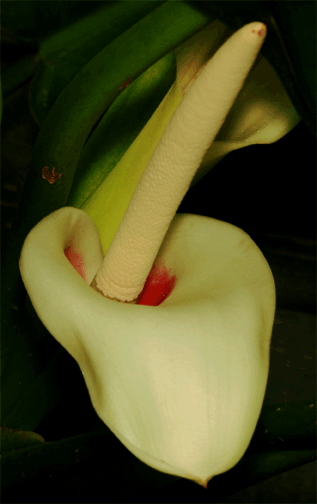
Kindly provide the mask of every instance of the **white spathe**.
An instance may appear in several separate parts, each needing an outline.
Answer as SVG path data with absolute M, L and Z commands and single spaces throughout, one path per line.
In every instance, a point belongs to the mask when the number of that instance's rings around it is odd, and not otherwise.
M 34 227 L 25 240 L 20 259 L 21 275 L 33 305 L 44 325 L 78 363 L 85 380 L 95 411 L 121 442 L 138 458 L 155 469 L 206 484 L 211 478 L 232 468 L 243 456 L 253 435 L 262 406 L 268 377 L 270 344 L 275 310 L 275 286 L 270 267 L 258 247 L 244 231 L 232 225 L 212 218 L 187 214 L 176 214 L 162 244 L 157 257 L 177 278 L 174 290 L 162 304 L 156 307 L 122 303 L 103 297 L 89 286 L 104 258 L 96 226 L 84 211 L 67 206 L 47 216 Z M 69 244 L 84 257 L 85 280 L 77 273 L 63 252 Z

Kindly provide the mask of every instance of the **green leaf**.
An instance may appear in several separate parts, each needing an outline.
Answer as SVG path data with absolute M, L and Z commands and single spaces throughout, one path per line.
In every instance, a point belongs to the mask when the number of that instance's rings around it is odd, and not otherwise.
M 62 91 L 72 79 L 93 57 L 113 40 L 158 6 L 161 2 L 153 1 L 136 2 L 105 2 L 103 6 L 70 25 L 47 37 L 40 44 L 39 53 L 42 63 L 30 89 L 30 107 L 34 118 L 39 125 L 43 123 L 51 107 Z
M 12 429 L 5 427 L 0 427 L 1 456 L 9 454 L 16 451 L 38 445 L 41 443 L 45 442 L 42 436 L 34 432 L 28 431 L 23 431 L 19 429 Z
M 128 86 L 114 101 L 104 115 L 88 139 L 84 147 L 79 160 L 74 181 L 68 198 L 67 205 L 80 208 L 108 175 L 117 164 L 151 117 L 176 79 L 176 62 L 174 52 L 171 52 L 150 67 Z
M 44 2 L 31 0 L 19 2 L 3 2 L 1 8 L 1 19 L 2 27 L 13 34 L 16 39 L 33 45 L 37 45 L 39 40 L 45 38 L 50 34 L 67 26 L 88 13 L 100 7 L 105 2 L 99 1 L 90 2 L 59 0 L 61 1 L 49 0 Z
M 8 95 L 33 76 L 38 66 L 39 62 L 39 56 L 31 54 L 25 56 L 14 63 L 1 74 L 3 94 L 5 98 Z
M 37 319 L 37 326 L 27 312 L 20 313 L 15 307 L 10 307 L 6 299 L 2 300 L 1 365 L 1 425 L 14 429 L 35 430 L 38 426 L 52 411 L 65 395 L 71 394 L 73 389 L 78 387 L 77 382 L 81 375 L 77 364 L 71 356 L 54 339 L 39 320 L 32 306 L 34 314 Z

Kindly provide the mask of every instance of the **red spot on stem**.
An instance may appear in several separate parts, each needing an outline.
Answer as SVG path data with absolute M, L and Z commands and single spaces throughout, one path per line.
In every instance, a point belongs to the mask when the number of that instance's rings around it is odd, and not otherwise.
M 134 79 L 131 78 L 129 79 L 123 83 L 123 84 L 120 88 L 120 90 L 124 89 L 130 85 L 132 83 Z
M 154 263 L 145 283 L 143 289 L 138 298 L 137 304 L 152 306 L 157 306 L 161 304 L 170 294 L 173 290 L 175 286 L 176 280 L 176 276 L 171 274 L 171 270 L 167 270 L 164 264 L 158 264 Z
M 43 178 L 49 182 L 51 184 L 53 184 L 55 181 L 56 180 L 60 178 L 62 174 L 60 173 L 55 173 L 55 169 L 53 166 L 52 171 L 52 173 L 49 172 L 49 168 L 46 166 L 44 166 L 42 170 L 42 178 Z

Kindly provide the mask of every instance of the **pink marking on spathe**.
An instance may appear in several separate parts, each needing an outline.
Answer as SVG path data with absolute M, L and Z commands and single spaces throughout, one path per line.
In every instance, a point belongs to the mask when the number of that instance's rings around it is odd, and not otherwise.
M 175 286 L 176 280 L 176 276 L 171 274 L 171 270 L 168 270 L 163 263 L 158 264 L 154 263 L 145 283 L 143 289 L 138 298 L 137 304 L 152 306 L 158 306 L 170 295 L 173 290 Z
M 86 280 L 85 276 L 83 259 L 79 253 L 75 252 L 74 251 L 71 247 L 72 246 L 67 246 L 64 250 L 65 255 L 69 261 L 75 269 L 82 277 L 85 281 Z

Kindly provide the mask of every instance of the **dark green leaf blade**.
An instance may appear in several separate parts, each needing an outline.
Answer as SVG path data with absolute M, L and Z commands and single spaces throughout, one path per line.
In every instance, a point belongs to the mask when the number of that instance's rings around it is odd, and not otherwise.
M 99 52 L 112 41 L 158 6 L 160 2 L 156 1 L 130 2 L 106 2 L 103 6 L 61 30 L 46 38 L 40 44 L 39 52 L 42 62 L 30 89 L 30 106 L 32 114 L 38 124 L 42 124 L 53 104 L 62 91 L 77 73 Z

